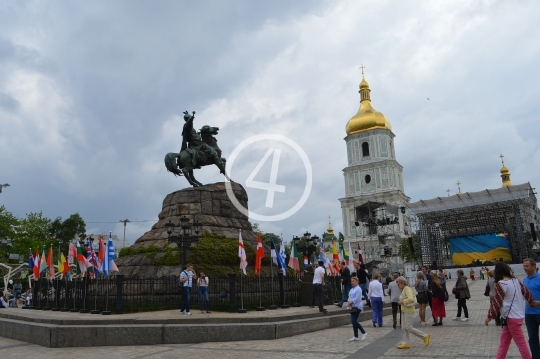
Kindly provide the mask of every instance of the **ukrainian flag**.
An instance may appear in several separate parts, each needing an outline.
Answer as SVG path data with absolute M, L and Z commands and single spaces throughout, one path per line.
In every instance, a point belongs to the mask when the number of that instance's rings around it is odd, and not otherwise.
M 512 259 L 509 248 L 508 241 L 504 233 L 491 233 L 488 234 L 450 238 L 450 247 L 453 263 L 455 265 L 468 265 L 477 260 L 483 261 L 504 259 L 502 261 L 511 261 Z

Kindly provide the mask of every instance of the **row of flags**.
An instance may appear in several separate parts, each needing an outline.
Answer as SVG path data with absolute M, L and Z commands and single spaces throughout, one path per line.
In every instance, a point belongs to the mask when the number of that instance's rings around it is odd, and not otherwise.
M 333 240 L 331 243 L 332 257 L 333 263 L 329 260 L 323 247 L 323 242 L 321 238 L 319 245 L 319 255 L 316 251 L 314 255 L 315 262 L 323 261 L 325 267 L 329 272 L 330 275 L 337 275 L 341 269 L 340 263 L 344 260 L 351 273 L 355 270 L 354 265 L 353 253 L 350 241 L 348 244 L 348 251 L 345 251 L 342 243 L 339 244 L 339 252 Z M 272 235 L 270 235 L 271 253 L 272 262 L 277 265 L 279 269 L 285 276 L 287 267 L 286 262 L 286 254 L 283 239 L 280 238 L 280 246 L 278 251 Z M 258 232 L 255 263 L 255 275 L 259 275 L 262 267 L 262 260 L 264 257 L 264 250 L 260 234 Z M 300 272 L 300 264 L 298 258 L 299 253 L 294 239 L 291 245 L 291 253 L 289 259 L 288 266 L 298 273 Z M 239 233 L 239 250 L 238 254 L 240 261 L 240 268 L 245 276 L 248 263 L 241 231 Z M 358 243 L 359 262 L 363 264 L 362 251 Z M 309 262 L 308 257 L 304 255 L 304 267 L 307 267 Z
M 63 253 L 60 253 L 56 268 L 63 277 L 70 278 L 73 265 L 75 274 L 82 277 L 87 273 L 92 278 L 97 278 L 101 273 L 105 278 L 111 273 L 119 271 L 114 261 L 116 257 L 112 240 L 112 232 L 110 232 L 108 241 L 105 243 L 100 235 L 98 244 L 99 248 L 97 255 L 92 247 L 91 243 L 88 239 L 86 246 L 86 251 L 83 251 L 78 241 L 74 244 L 70 242 L 68 250 L 67 260 Z M 53 263 L 53 249 L 52 244 L 46 256 L 44 247 L 41 256 L 37 250 L 35 258 L 30 251 L 28 267 L 33 273 L 35 280 L 43 276 L 53 279 L 56 275 L 55 266 Z

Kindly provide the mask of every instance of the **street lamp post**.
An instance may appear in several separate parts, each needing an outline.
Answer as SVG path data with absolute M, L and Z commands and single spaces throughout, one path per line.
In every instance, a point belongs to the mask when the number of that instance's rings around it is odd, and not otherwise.
M 182 248 L 182 269 L 185 270 L 186 259 L 187 255 L 187 251 L 191 246 L 192 243 L 198 241 L 202 228 L 202 224 L 198 222 L 191 224 L 189 218 L 184 216 L 180 218 L 180 227 L 181 231 L 180 235 L 171 235 L 176 225 L 169 220 L 165 225 L 167 229 L 168 237 L 168 242 L 176 243 L 179 248 Z
M 128 219 L 124 219 L 126 220 L 120 220 L 119 222 L 123 223 L 124 225 L 124 233 L 123 244 L 123 248 L 125 248 L 126 244 L 126 224 L 132 222 Z
M 308 259 L 308 264 L 312 263 L 311 262 L 311 257 L 313 253 L 314 253 L 316 249 L 316 244 L 318 243 L 319 237 L 317 236 L 313 236 L 312 238 L 311 233 L 307 232 L 302 236 L 304 241 L 302 246 L 299 246 L 298 250 L 302 252 L 303 256 L 306 256 Z M 298 244 L 301 239 L 300 237 L 295 236 L 294 235 L 293 240 Z

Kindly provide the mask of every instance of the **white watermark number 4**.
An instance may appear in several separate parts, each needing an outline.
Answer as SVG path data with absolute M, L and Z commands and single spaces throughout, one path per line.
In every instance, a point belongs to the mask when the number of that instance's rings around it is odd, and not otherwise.
M 268 191 L 267 192 L 265 207 L 269 208 L 273 208 L 274 196 L 275 192 L 284 193 L 286 186 L 276 184 L 277 180 L 281 150 L 277 149 L 270 148 L 256 166 L 247 179 L 245 183 L 247 187 L 264 190 Z M 272 153 L 273 153 L 272 164 L 270 174 L 270 178 L 268 183 L 253 180 L 255 177 Z

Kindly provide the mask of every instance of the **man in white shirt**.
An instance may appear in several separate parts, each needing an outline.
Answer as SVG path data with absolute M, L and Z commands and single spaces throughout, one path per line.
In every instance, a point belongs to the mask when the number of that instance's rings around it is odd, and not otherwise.
M 198 279 L 193 270 L 193 265 L 191 264 L 187 264 L 186 269 L 181 272 L 179 276 L 179 281 L 182 288 L 182 301 L 181 314 L 186 315 L 191 315 L 190 310 L 190 302 L 191 294 L 193 279 Z
M 318 267 L 316 268 L 314 272 L 313 285 L 317 293 L 317 297 L 319 309 L 319 312 L 326 313 L 327 311 L 328 310 L 323 307 L 323 287 L 325 284 L 324 280 L 325 272 L 324 264 L 323 260 L 318 262 Z

